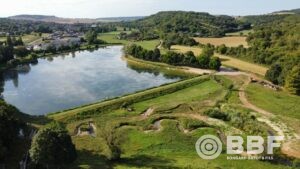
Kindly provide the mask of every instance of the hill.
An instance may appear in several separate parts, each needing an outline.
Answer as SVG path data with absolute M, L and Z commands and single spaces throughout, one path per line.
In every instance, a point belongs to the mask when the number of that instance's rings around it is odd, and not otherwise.
M 296 9 L 290 10 L 284 10 L 271 13 L 272 14 L 282 15 L 283 14 L 300 14 L 300 8 Z
M 138 16 L 136 17 L 118 17 L 100 18 L 93 19 L 91 18 L 63 18 L 54 16 L 42 15 L 15 15 L 17 16 L 12 16 L 8 17 L 9 19 L 20 20 L 33 21 L 46 22 L 50 22 L 66 24 L 83 23 L 87 23 L 106 22 L 119 22 L 128 21 L 132 21 L 143 18 Z
M 184 33 L 195 36 L 203 36 L 207 37 L 211 36 L 213 37 L 220 36 L 224 36 L 228 32 L 239 31 L 237 30 L 243 29 L 248 26 L 236 21 L 235 18 L 229 16 L 223 15 L 215 16 L 208 13 L 195 12 L 175 11 L 164 11 L 166 12 L 161 12 L 139 20 L 134 23 L 137 28 L 144 31 L 151 31 L 155 30 L 159 34 L 164 34 L 173 32 L 174 33 Z

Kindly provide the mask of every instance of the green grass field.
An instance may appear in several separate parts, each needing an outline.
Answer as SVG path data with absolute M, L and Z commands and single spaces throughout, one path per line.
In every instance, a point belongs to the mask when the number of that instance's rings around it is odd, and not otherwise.
M 300 120 L 300 98 L 299 96 L 291 95 L 285 92 L 281 91 L 275 91 L 257 84 L 251 84 L 247 87 L 246 92 L 247 96 L 250 102 L 258 106 L 259 107 L 276 114 L 282 116 L 286 116 L 291 118 L 295 118 L 299 120 Z
M 107 43 L 114 44 L 121 44 L 125 45 L 132 44 L 136 44 L 141 46 L 146 49 L 151 50 L 155 49 L 160 43 L 160 41 L 159 40 L 141 41 L 133 41 L 123 40 L 117 39 L 117 35 L 121 32 L 111 32 L 107 33 L 99 34 L 98 38 L 107 42 Z
M 223 100 L 227 92 L 226 86 L 232 83 L 228 78 L 224 78 L 224 86 L 213 80 L 206 81 L 196 85 L 168 94 L 140 102 L 130 105 L 135 111 L 129 111 L 126 109 L 118 109 L 92 116 L 86 119 L 70 122 L 66 125 L 68 130 L 72 134 L 76 126 L 83 122 L 92 120 L 97 127 L 96 137 L 86 136 L 72 136 L 72 139 L 76 146 L 78 153 L 78 158 L 70 168 L 82 168 L 86 169 L 107 168 L 127 169 L 128 168 L 210 168 L 219 168 L 230 169 L 235 168 L 258 169 L 256 168 L 264 169 L 275 168 L 273 169 L 288 168 L 283 166 L 255 160 L 239 160 L 233 161 L 227 160 L 224 153 L 218 158 L 214 160 L 204 160 L 197 156 L 194 146 L 196 141 L 200 136 L 208 134 L 218 135 L 217 132 L 224 129 L 215 126 L 207 125 L 205 121 L 201 121 L 194 119 L 189 115 L 195 114 L 200 116 L 202 111 L 215 106 L 219 100 Z M 121 160 L 113 162 L 105 159 L 106 148 L 101 137 L 101 129 L 109 125 L 118 126 L 117 133 L 125 138 L 121 145 L 122 149 L 122 153 Z M 181 126 L 186 128 L 188 122 L 198 123 L 202 125 L 187 133 L 182 132 Z M 142 117 L 141 114 L 150 107 L 154 108 L 153 113 L 147 117 Z M 151 130 L 151 125 L 153 128 L 153 123 L 158 120 L 162 120 L 160 123 L 160 130 Z
M 31 33 L 33 34 L 28 34 L 22 35 L 22 39 L 25 44 L 29 44 L 35 41 L 43 42 L 42 41 L 42 37 L 45 37 L 49 35 L 45 33 L 44 34 L 43 33 L 41 37 L 37 34 L 39 33 Z M 6 37 L 0 37 L 0 41 L 6 41 Z M 17 36 L 16 38 L 18 38 Z

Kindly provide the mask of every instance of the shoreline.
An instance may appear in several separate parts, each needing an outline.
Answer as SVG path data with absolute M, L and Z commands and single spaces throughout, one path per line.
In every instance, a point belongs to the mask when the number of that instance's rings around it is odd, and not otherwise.
M 13 64 L 5 63 L 1 65 L 0 66 L 0 72 L 3 71 L 13 68 L 19 65 L 26 64 L 34 63 L 40 58 L 44 58 L 54 56 L 55 58 L 55 55 L 65 54 L 79 51 L 90 50 L 99 49 L 97 48 L 112 46 L 120 45 L 125 46 L 122 44 L 114 44 L 108 43 L 110 44 L 103 44 L 96 46 L 98 45 L 85 45 L 81 46 L 78 48 L 69 50 L 59 51 L 56 53 L 47 53 L 43 54 L 39 53 L 36 58 L 32 58 L 32 55 L 30 54 L 23 58 L 17 58 L 15 59 L 18 63 Z

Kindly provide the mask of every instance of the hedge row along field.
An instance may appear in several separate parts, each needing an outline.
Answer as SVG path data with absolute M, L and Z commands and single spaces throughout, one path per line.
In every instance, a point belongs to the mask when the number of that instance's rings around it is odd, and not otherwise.
M 149 99 L 164 95 L 169 94 L 188 87 L 196 85 L 206 81 L 209 80 L 209 76 L 199 76 L 194 78 L 173 83 L 142 91 L 129 95 L 127 95 L 109 100 L 93 104 L 80 107 L 74 109 L 56 113 L 52 114 L 50 114 L 47 116 L 53 119 L 62 121 L 66 121 L 74 119 L 77 120 L 87 116 L 92 115 L 106 111 L 108 111 L 116 109 L 123 107 L 125 107 L 131 104 Z

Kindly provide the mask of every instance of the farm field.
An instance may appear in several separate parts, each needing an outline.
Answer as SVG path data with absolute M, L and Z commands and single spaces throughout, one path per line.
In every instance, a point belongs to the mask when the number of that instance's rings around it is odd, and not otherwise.
M 268 69 L 268 68 L 265 67 L 257 64 L 252 63 L 245 61 L 232 57 L 222 55 L 218 54 L 215 55 L 222 59 L 222 64 L 229 67 L 236 68 L 243 71 L 250 72 L 263 76 L 265 75 Z
M 135 44 L 139 45 L 146 49 L 151 50 L 155 49 L 160 43 L 160 41 L 159 40 L 141 41 L 136 41 L 121 40 L 116 37 L 120 32 L 111 32 L 107 33 L 99 34 L 98 38 L 105 41 L 110 44 L 120 44 L 127 45 L 132 43 Z
M 189 51 L 191 51 L 197 56 L 199 56 L 201 54 L 202 50 L 200 47 L 194 47 L 186 46 L 178 45 L 174 45 L 172 46 L 171 47 L 171 51 L 183 53 L 185 53 Z
M 31 43 L 35 41 L 37 41 L 35 42 L 40 41 L 41 43 L 42 39 L 42 37 L 44 37 L 48 36 L 48 34 L 44 33 L 44 35 L 43 33 L 41 38 L 38 34 L 34 33 L 30 34 L 28 34 L 22 35 L 22 39 L 25 44 L 26 45 Z M 6 41 L 6 37 L 0 37 L 0 41 Z
M 23 34 L 22 39 L 25 44 L 28 44 L 39 39 L 41 39 L 41 37 L 36 34 L 26 34 L 28 35 L 24 35 Z
M 135 103 L 130 106 L 133 111 L 122 108 L 86 117 L 82 116 L 79 120 L 68 120 L 67 129 L 72 135 L 72 139 L 78 152 L 78 158 L 70 168 L 82 168 L 86 169 L 91 168 L 164 168 L 199 168 L 199 166 L 206 168 L 244 168 L 248 169 L 265 168 L 283 168 L 283 166 L 261 161 L 251 160 L 236 161 L 233 163 L 228 162 L 225 154 L 214 160 L 211 161 L 200 159 L 195 151 L 194 145 L 196 141 L 200 136 L 208 134 L 216 135 L 220 131 L 227 133 L 233 133 L 239 130 L 227 123 L 217 119 L 210 118 L 204 115 L 204 111 L 213 108 L 219 102 L 224 100 L 228 91 L 225 86 L 232 82 L 226 78 L 219 77 L 221 81 L 225 80 L 223 84 L 213 80 L 209 80 L 175 92 L 147 100 Z M 101 136 L 103 131 L 114 127 L 120 140 L 127 140 L 121 143 L 122 152 L 121 159 L 116 162 L 106 160 L 105 156 L 107 148 Z M 93 122 L 96 127 L 95 136 L 84 135 L 86 136 L 75 135 L 76 126 L 89 122 Z M 243 109 L 238 110 L 244 113 Z
M 234 37 L 230 37 L 214 38 L 193 38 L 198 42 L 203 44 L 207 44 L 209 43 L 216 46 L 220 46 L 220 45 L 224 44 L 229 47 L 236 47 L 240 45 L 243 45 L 244 47 L 248 47 L 248 45 L 246 41 L 246 37 L 242 36 L 238 36 Z

